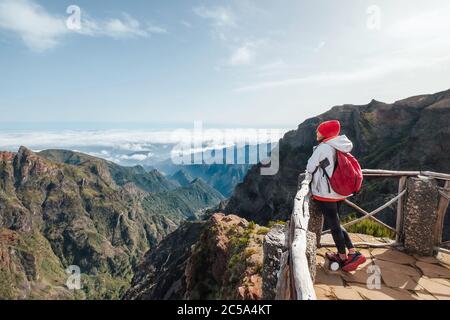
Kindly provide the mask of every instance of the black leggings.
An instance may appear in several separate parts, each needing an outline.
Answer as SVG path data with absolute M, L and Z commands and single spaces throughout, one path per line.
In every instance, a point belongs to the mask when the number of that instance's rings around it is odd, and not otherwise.
M 339 218 L 339 210 L 341 205 L 341 201 L 337 202 L 326 202 L 315 200 L 324 216 L 324 220 L 331 231 L 332 236 L 338 250 L 338 253 L 342 254 L 346 254 L 346 248 L 353 249 L 354 247 L 348 234 L 346 230 L 341 226 Z

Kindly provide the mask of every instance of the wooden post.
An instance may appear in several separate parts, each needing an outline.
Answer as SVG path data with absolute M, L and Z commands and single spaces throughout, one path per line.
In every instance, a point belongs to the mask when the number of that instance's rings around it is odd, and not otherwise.
M 396 242 L 399 243 L 403 241 L 403 228 L 404 214 L 403 210 L 404 202 L 404 197 L 400 197 L 398 201 L 397 207 L 396 228 Z M 406 186 L 407 177 L 406 176 L 399 178 L 399 183 L 398 192 L 399 194 L 403 192 L 405 190 Z
M 435 237 L 435 247 L 439 247 L 442 241 L 442 236 L 443 232 L 444 222 L 446 212 L 449 205 L 449 200 L 441 194 L 437 210 L 437 219 L 434 233 Z M 445 190 L 448 190 L 450 187 L 450 181 L 446 181 L 444 187 Z M 444 191 L 444 192 L 447 196 L 450 195 L 450 191 Z
M 295 298 L 298 300 L 317 300 L 313 283 L 309 269 L 308 259 L 306 254 L 307 248 L 307 237 L 309 217 L 309 208 L 308 204 L 309 200 L 309 184 L 312 178 L 311 174 L 307 173 L 301 187 L 297 193 L 295 198 L 293 211 L 291 219 L 291 236 L 294 236 L 289 240 L 292 240 L 290 254 L 292 276 L 294 281 L 295 291 Z
M 288 262 L 290 274 L 289 282 L 288 285 L 289 285 L 290 297 L 291 300 L 297 300 L 297 294 L 295 282 L 295 278 L 294 280 L 295 274 L 294 275 L 292 271 L 294 269 L 293 260 L 293 247 L 292 245 L 294 240 L 295 228 L 295 224 L 291 215 L 291 220 L 289 224 L 289 234 L 288 241 L 289 247 L 288 245 L 289 251 Z

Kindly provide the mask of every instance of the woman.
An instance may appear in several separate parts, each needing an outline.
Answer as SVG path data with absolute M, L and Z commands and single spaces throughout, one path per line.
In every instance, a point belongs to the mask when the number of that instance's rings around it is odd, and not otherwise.
M 314 200 L 318 205 L 322 213 L 327 224 L 331 230 L 332 236 L 337 248 L 338 252 L 326 255 L 330 260 L 338 262 L 344 271 L 352 271 L 356 270 L 358 266 L 366 261 L 366 258 L 359 252 L 355 248 L 346 230 L 340 225 L 339 214 L 339 210 L 342 202 L 347 198 L 339 194 L 334 191 L 329 183 L 328 178 L 332 176 L 336 160 L 336 150 L 346 153 L 350 153 L 353 148 L 353 143 L 344 135 L 339 136 L 341 129 L 340 123 L 336 120 L 321 123 L 316 132 L 319 145 L 315 147 L 312 155 L 307 164 L 307 171 L 313 175 L 311 190 Z

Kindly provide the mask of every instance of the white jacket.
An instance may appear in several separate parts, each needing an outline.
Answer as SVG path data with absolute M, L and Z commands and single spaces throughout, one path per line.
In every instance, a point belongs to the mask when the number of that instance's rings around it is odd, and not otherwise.
M 334 191 L 329 184 L 327 178 L 324 174 L 323 170 L 319 164 L 327 158 L 329 162 L 325 169 L 330 179 L 333 173 L 336 160 L 336 150 L 347 153 L 352 151 L 353 147 L 353 143 L 344 135 L 342 135 L 327 141 L 328 142 L 323 142 L 313 148 L 313 153 L 308 162 L 307 167 L 307 171 L 312 174 L 314 173 L 311 185 L 311 191 L 313 195 L 330 199 L 342 199 L 346 197 L 339 194 Z M 318 167 L 318 171 L 314 172 Z

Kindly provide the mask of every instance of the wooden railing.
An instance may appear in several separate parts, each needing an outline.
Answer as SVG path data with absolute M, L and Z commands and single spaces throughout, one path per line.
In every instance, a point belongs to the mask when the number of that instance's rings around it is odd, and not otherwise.
M 309 185 L 312 179 L 312 175 L 307 173 L 295 197 L 293 212 L 289 226 L 290 227 L 288 244 L 289 242 L 290 265 L 292 272 L 291 282 L 292 292 L 292 298 L 298 300 L 315 300 L 316 298 L 313 282 L 310 275 L 309 266 L 306 254 L 307 246 L 307 234 L 310 215 L 309 210 L 309 193 L 310 195 Z
M 307 256 L 307 235 L 310 216 L 309 207 L 310 194 L 309 185 L 312 179 L 311 173 L 306 173 L 299 176 L 303 179 L 296 194 L 287 237 L 287 244 L 289 248 L 288 255 L 282 257 L 278 281 L 276 299 L 304 300 L 315 300 L 316 298 L 312 279 L 310 274 Z M 345 203 L 362 214 L 362 217 L 346 223 L 344 227 L 355 224 L 365 219 L 370 219 L 379 223 L 396 234 L 396 241 L 384 244 L 360 243 L 355 243 L 356 246 L 366 245 L 370 247 L 391 246 L 401 246 L 404 216 L 403 199 L 407 191 L 406 186 L 408 177 L 424 176 L 445 181 L 444 187 L 438 188 L 440 196 L 437 212 L 437 221 L 434 234 L 436 246 L 435 250 L 450 253 L 448 250 L 441 248 L 442 243 L 442 236 L 445 214 L 449 204 L 450 196 L 450 175 L 446 174 L 426 171 L 396 171 L 367 169 L 362 171 L 365 177 L 399 177 L 398 194 L 390 200 L 375 210 L 368 212 L 347 199 Z M 376 218 L 375 215 L 397 202 L 396 229 L 390 226 Z M 334 244 L 321 243 L 322 246 L 334 246 Z M 331 231 L 325 230 L 322 235 Z

